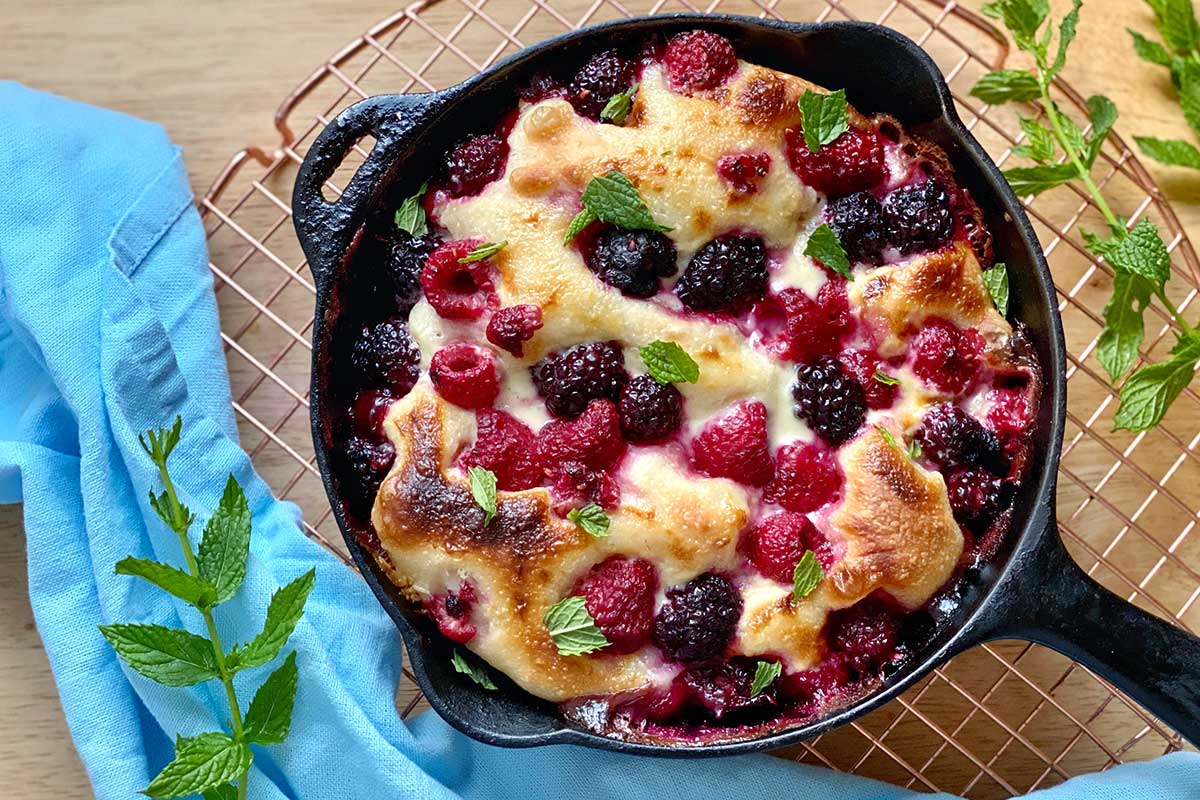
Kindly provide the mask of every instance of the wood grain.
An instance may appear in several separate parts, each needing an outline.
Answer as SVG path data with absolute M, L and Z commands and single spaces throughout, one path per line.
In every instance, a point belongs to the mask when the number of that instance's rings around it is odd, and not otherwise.
M 375 0 L 363 0 L 351 5 L 335 0 L 237 2 L 233 0 L 92 3 L 50 0 L 34 3 L 0 0 L 0 77 L 17 79 L 31 86 L 158 121 L 184 149 L 195 189 L 201 194 L 233 152 L 249 144 L 272 145 L 276 140 L 271 116 L 285 92 L 309 74 L 320 61 L 395 7 Z M 89 792 L 86 776 L 73 750 L 28 603 L 20 509 L 0 509 L 0 785 L 20 788 L 22 797 L 83 796 Z M 1149 10 L 1139 0 L 1108 0 L 1087 5 L 1067 77 L 1082 93 L 1105 92 L 1122 110 L 1119 133 L 1188 138 L 1188 132 L 1175 102 L 1169 96 L 1164 72 L 1135 60 L 1123 28 L 1128 25 L 1147 32 L 1153 27 Z M 1150 166 L 1187 229 L 1200 231 L 1200 179 L 1183 171 Z M 581 0 L 555 4 L 565 10 L 584 6 Z M 494 7 L 516 4 L 521 0 L 495 0 Z M 1055 2 L 1059 14 L 1066 2 Z

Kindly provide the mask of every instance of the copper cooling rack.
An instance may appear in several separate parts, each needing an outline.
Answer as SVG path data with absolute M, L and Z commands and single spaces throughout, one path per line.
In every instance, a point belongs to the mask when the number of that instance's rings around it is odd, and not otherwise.
M 290 225 L 290 191 L 296 168 L 316 133 L 345 106 L 371 94 L 430 91 L 458 82 L 511 52 L 562 31 L 611 18 L 672 11 L 718 11 L 795 20 L 856 19 L 876 21 L 908 34 L 935 58 L 950 82 L 965 122 L 1002 166 L 1021 139 L 1014 109 L 984 107 L 967 94 L 980 75 L 1005 63 L 1010 55 L 1003 36 L 985 20 L 953 3 L 930 0 L 714 0 L 699 8 L 684 0 L 427 0 L 383 20 L 328 60 L 284 100 L 275 117 L 280 142 L 272 148 L 250 148 L 236 155 L 201 202 L 221 310 L 222 330 L 243 442 L 275 492 L 303 507 L 307 534 L 348 562 L 314 465 L 306 402 L 314 285 Z M 999 642 L 970 651 L 932 674 L 900 699 L 858 722 L 779 754 L 930 791 L 944 791 L 976 798 L 1005 797 L 1057 784 L 1074 775 L 1183 748 L 1179 737 L 1096 676 L 1047 649 L 1021 642 Z M 1110 289 L 1111 269 L 1093 260 L 1081 244 L 1080 229 L 1100 230 L 1104 224 L 1085 194 L 1065 186 L 1026 203 L 1055 274 L 1068 341 L 1070 402 L 1058 500 L 1059 528 L 1076 559 L 1103 583 L 1141 606 L 1190 630 L 1200 629 L 1200 534 L 1191 533 L 1200 520 L 1200 397 L 1189 388 L 1157 429 L 1138 435 L 1110 432 L 1117 398 L 1094 357 L 1102 310 Z M 1097 166 L 1096 178 L 1117 209 L 1133 222 L 1147 214 L 1158 223 L 1173 254 L 1172 301 L 1187 313 L 1200 285 L 1200 263 L 1175 217 L 1129 149 L 1114 135 Z M 1159 360 L 1171 346 L 1169 316 L 1154 305 L 1142 357 Z M 410 677 L 398 689 L 397 706 L 406 717 L 425 706 Z M 362 141 L 326 189 L 336 194 L 371 146 Z M 1081 97 L 1060 83 L 1060 102 L 1083 118 Z

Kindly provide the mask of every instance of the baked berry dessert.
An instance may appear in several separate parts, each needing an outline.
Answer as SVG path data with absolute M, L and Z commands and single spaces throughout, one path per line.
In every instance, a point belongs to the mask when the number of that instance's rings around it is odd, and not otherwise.
M 940 151 L 883 115 L 865 116 L 846 104 L 845 94 L 740 60 L 729 40 L 698 30 L 593 55 L 563 75 L 537 75 L 496 127 L 454 143 L 421 189 L 366 227 L 348 264 L 374 303 L 338 357 L 337 392 L 345 409 L 335 469 L 347 517 L 398 588 L 452 643 L 453 667 L 489 690 L 506 681 L 561 708 L 574 723 L 609 736 L 656 743 L 726 741 L 802 724 L 870 693 L 929 636 L 964 575 L 992 553 L 1007 528 L 1039 396 L 1038 368 L 1025 336 L 1006 321 L 1007 282 L 978 209 Z

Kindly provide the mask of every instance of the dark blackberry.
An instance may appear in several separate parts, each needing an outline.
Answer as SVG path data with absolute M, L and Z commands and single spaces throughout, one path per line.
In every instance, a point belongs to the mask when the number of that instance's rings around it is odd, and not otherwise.
M 762 298 L 767 286 L 768 276 L 766 247 L 761 237 L 736 234 L 726 234 L 707 243 L 694 255 L 673 290 L 684 305 L 695 311 L 734 311 Z
M 1003 485 L 1000 479 L 985 470 L 975 469 L 964 469 L 952 472 L 946 476 L 946 481 L 949 501 L 956 520 L 962 525 L 977 530 L 985 530 L 1000 511 Z
M 440 242 L 439 238 L 431 234 L 415 237 L 402 230 L 398 230 L 388 252 L 385 269 L 395 291 L 401 310 L 409 310 L 420 299 L 422 292 L 420 277 L 427 258 Z
M 622 349 L 617 342 L 594 342 L 575 346 L 560 354 L 551 354 L 530 368 L 536 389 L 544 398 L 548 410 L 557 417 L 575 417 L 582 413 L 592 399 L 607 399 L 617 403 L 629 379 L 625 370 Z
M 944 469 L 959 467 L 980 467 L 995 472 L 1000 472 L 1003 468 L 1000 444 L 995 434 L 964 410 L 949 403 L 942 403 L 929 408 L 914 436 L 924 456 Z
M 365 515 L 369 513 L 380 485 L 393 463 L 396 455 L 393 445 L 387 441 L 374 441 L 365 437 L 353 436 L 349 440 L 341 454 L 341 463 L 345 477 L 341 493 L 352 501 L 357 513 Z
M 496 135 L 484 134 L 468 138 L 456 146 L 447 157 L 447 176 L 450 194 L 457 197 L 477 194 L 489 183 L 502 175 L 509 150 L 508 144 Z
M 825 215 L 830 227 L 834 230 L 852 263 L 863 262 L 874 265 L 881 263 L 881 250 L 888 245 L 888 228 L 885 222 L 881 205 L 874 195 L 864 191 L 831 200 L 826 206 Z
M 735 659 L 694 667 L 685 672 L 679 677 L 687 689 L 689 697 L 711 717 L 718 720 L 728 717 L 739 716 L 757 710 L 764 711 L 774 708 L 777 703 L 776 689 L 774 684 L 766 686 L 759 694 L 752 696 L 751 691 L 757 663 L 757 659 Z
M 351 354 L 351 363 L 363 376 L 370 386 L 391 389 L 399 397 L 409 391 L 419 378 L 421 353 L 411 336 L 406 322 L 399 319 L 390 319 L 372 326 L 364 326 L 353 346 Z
M 673 241 L 658 231 L 628 230 L 612 227 L 604 230 L 595 238 L 585 257 L 588 268 L 605 283 L 618 289 L 627 296 L 647 298 L 656 294 L 660 287 L 659 278 L 673 276 L 677 270 L 676 251 Z
M 792 393 L 795 400 L 794 413 L 803 420 L 830 446 L 836 447 L 855 435 L 865 420 L 867 404 L 864 392 L 857 380 L 848 374 L 837 360 L 831 357 L 823 357 L 814 362 L 797 367 L 797 382 L 793 385 Z
M 517 91 L 522 100 L 531 103 L 535 103 L 550 97 L 561 95 L 563 89 L 554 78 L 544 72 L 537 72 L 531 76 L 528 84 Z
M 923 183 L 900 188 L 894 191 L 883 200 L 882 209 L 891 242 L 902 254 L 939 249 L 949 242 L 954 232 L 955 220 L 950 197 L 941 182 L 931 178 Z
M 726 578 L 707 572 L 680 586 L 673 587 L 666 592 L 666 599 L 655 620 L 653 637 L 656 644 L 671 659 L 681 661 L 697 661 L 717 656 L 722 653 L 733 636 L 742 610 L 742 599 L 740 593 Z
M 612 96 L 629 89 L 634 79 L 632 63 L 613 50 L 609 50 L 592 56 L 575 75 L 568 87 L 567 98 L 578 114 L 598 121 L 601 112 Z
M 631 442 L 644 442 L 662 439 L 675 433 L 681 427 L 683 416 L 683 399 L 681 393 L 671 384 L 661 384 L 649 375 L 640 375 L 630 380 L 622 392 L 618 405 L 620 424 L 624 437 Z
M 843 654 L 847 663 L 862 675 L 872 673 L 889 660 L 895 651 L 897 643 L 897 625 L 895 617 L 879 604 L 868 599 L 837 613 L 829 622 L 832 632 L 832 644 L 835 650 Z

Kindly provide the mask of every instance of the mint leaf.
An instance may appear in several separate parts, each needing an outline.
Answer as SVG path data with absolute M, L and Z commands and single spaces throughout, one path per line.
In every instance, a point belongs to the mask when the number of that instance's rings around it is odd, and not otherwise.
M 1143 137 L 1135 136 L 1134 138 L 1142 153 L 1148 157 L 1165 164 L 1200 169 L 1200 150 L 1190 143 L 1182 140 L 1165 140 L 1149 137 Z
M 996 0 L 996 2 L 985 4 L 982 8 L 983 13 L 994 18 L 1001 19 L 1021 49 L 1032 50 L 1037 49 L 1034 36 L 1050 11 L 1047 0 Z
M 204 578 L 198 578 L 169 565 L 147 559 L 135 558 L 131 556 L 121 560 L 115 566 L 115 574 L 139 577 L 197 608 L 204 609 L 211 607 L 217 600 L 216 588 Z
M 142 793 L 152 798 L 179 798 L 216 788 L 237 779 L 248 770 L 252 759 L 251 751 L 246 743 L 236 741 L 225 733 L 206 733 L 183 741 L 177 748 L 175 758 L 152 781 Z
M 888 445 L 899 452 L 907 454 L 907 450 L 901 445 L 890 430 L 881 424 L 875 424 L 874 427 Z
M 451 664 L 456 671 L 467 676 L 473 681 L 484 689 L 493 691 L 498 688 L 483 668 L 474 666 L 467 662 L 460 652 L 456 649 L 452 655 Z
M 853 279 L 847 254 L 836 234 L 828 224 L 823 223 L 813 231 L 805 245 L 804 255 L 814 259 L 838 274 L 848 279 Z
M 798 601 L 813 592 L 824 577 L 824 572 L 813 551 L 807 549 L 794 569 L 793 576 L 793 590 L 792 597 L 794 601 Z
M 872 378 L 876 381 L 882 384 L 889 385 L 900 385 L 900 380 L 882 371 L 882 368 L 877 366 Z
M 276 657 L 290 636 L 301 616 L 307 599 L 315 583 L 315 568 L 310 570 L 275 592 L 269 603 L 263 629 L 256 637 L 239 649 L 235 647 L 226 659 L 228 670 L 233 671 L 260 666 L 269 662 Z
M 907 450 L 907 454 L 910 460 L 916 460 L 922 456 L 922 450 L 919 443 L 915 440 L 910 441 Z
M 1104 254 L 1107 261 L 1115 268 L 1140 275 L 1158 286 L 1162 285 L 1170 278 L 1170 257 L 1166 247 L 1153 223 L 1146 219 L 1141 219 L 1132 229 L 1117 239 L 1115 245 L 1107 248 Z
M 595 538 L 602 538 L 608 535 L 610 521 L 602 508 L 597 503 L 589 503 L 582 507 L 570 510 L 567 515 L 567 519 L 577 525 L 589 535 Z
M 569 244 L 580 232 L 590 224 L 598 219 L 592 212 L 585 208 L 576 214 L 569 224 L 564 237 L 564 246 Z
M 1009 299 L 1009 283 L 1006 265 L 998 262 L 992 268 L 982 272 L 983 282 L 994 305 L 1002 316 L 1007 316 Z
M 177 415 L 171 429 L 159 428 L 139 435 L 138 439 L 143 449 L 155 464 L 160 467 L 164 467 L 169 456 L 181 438 L 182 422 L 181 416 Z
M 681 346 L 674 342 L 662 341 L 655 341 L 639 349 L 639 354 L 645 364 L 650 375 L 657 382 L 664 385 L 672 383 L 697 383 L 699 376 L 699 365 Z
M 559 601 L 549 608 L 543 618 L 543 622 L 555 643 L 559 653 L 566 656 L 581 655 L 596 651 L 610 644 L 587 611 L 585 605 L 585 599 L 581 596 L 570 596 Z
M 782 665 L 778 662 L 759 661 L 756 666 L 756 670 L 752 682 L 750 695 L 752 698 L 757 696 L 777 679 L 782 672 Z
M 1120 406 L 1114 418 L 1114 430 L 1125 429 L 1136 433 L 1150 429 L 1159 423 L 1170 406 L 1194 376 L 1197 363 L 1200 358 L 1200 341 L 1183 340 L 1170 360 L 1145 367 L 1133 373 L 1120 390 Z
M 1048 72 L 1051 77 L 1060 72 L 1065 65 L 1068 48 L 1075 38 L 1082 0 L 1073 0 L 1072 7 L 1063 18 L 1060 24 L 1060 30 L 1057 54 L 1055 59 Z
M 425 236 L 428 232 L 428 225 L 422 202 L 424 196 L 428 188 L 428 182 L 424 182 L 415 194 L 405 199 L 395 214 L 394 221 L 397 227 L 414 237 Z
M 991 105 L 998 105 L 1010 102 L 1027 102 L 1040 98 L 1040 88 L 1036 78 L 1028 71 L 1012 69 L 1001 69 L 989 73 L 983 76 L 970 91 L 971 95 Z
M 1172 57 L 1160 43 L 1148 39 L 1138 32 L 1131 28 L 1127 28 L 1128 33 L 1132 36 L 1135 52 L 1140 58 L 1150 63 L 1168 67 L 1172 61 Z
M 627 118 L 640 85 L 635 81 L 627 91 L 618 93 L 612 96 L 601 111 L 600 115 L 601 119 L 610 121 L 617 125 L 623 125 Z
M 1103 311 L 1105 326 L 1097 343 L 1097 358 L 1113 382 L 1123 375 L 1136 361 L 1138 349 L 1144 338 L 1144 328 L 1143 313 L 1149 301 L 1154 288 L 1152 283 L 1140 275 L 1118 270 L 1114 275 L 1112 294 Z
M 507 241 L 502 241 L 498 243 L 486 243 L 474 248 L 466 255 L 458 259 L 458 263 L 471 263 L 485 260 L 495 255 L 507 245 Z
M 149 493 L 149 503 L 161 520 L 171 529 L 181 533 L 186 533 L 194 521 L 194 516 L 187 507 L 177 501 L 173 505 L 166 490 L 156 496 L 152 489 Z
M 1009 183 L 1015 194 L 1022 196 L 1031 194 L 1036 195 L 1070 181 L 1078 176 L 1074 167 L 1068 163 L 1061 164 L 1014 168 L 1003 171 L 1003 175 Z
M 298 678 L 295 650 L 286 659 L 263 683 L 253 697 L 244 719 L 244 728 L 247 739 L 251 742 L 259 744 L 276 744 L 284 741 L 289 733 Z
M 1049 161 L 1055 153 L 1056 147 L 1053 133 L 1036 121 L 1022 117 L 1019 121 L 1020 127 L 1027 137 L 1027 143 L 1013 148 L 1013 154 L 1040 162 Z
M 217 677 L 218 671 L 212 644 L 209 640 L 181 629 L 171 629 L 160 625 L 138 624 L 112 624 L 99 626 L 100 631 L 122 660 L 140 674 L 163 685 L 179 687 L 192 685 Z
M 1179 100 L 1186 120 L 1193 131 L 1200 135 L 1200 66 L 1193 64 L 1180 72 Z
M 237 800 L 237 789 L 235 785 L 231 784 L 225 784 L 202 791 L 202 800 Z
M 1090 167 L 1094 164 L 1100 153 L 1103 144 L 1116 121 L 1118 114 L 1115 104 L 1109 99 L 1102 95 L 1094 95 L 1088 98 L 1089 117 L 1093 130 L 1083 150 L 1085 164 Z
M 849 129 L 848 108 L 844 88 L 827 94 L 806 90 L 798 102 L 804 139 L 809 150 L 815 153 L 822 147 L 831 143 Z
M 497 480 L 495 474 L 489 470 L 476 466 L 469 466 L 468 471 L 468 478 L 469 486 L 472 496 L 476 503 L 485 512 L 484 526 L 490 524 L 497 512 L 496 486 Z
M 1072 118 L 1060 112 L 1058 115 L 1065 145 L 1068 151 L 1078 153 L 1083 151 L 1085 147 L 1085 140 L 1081 129 Z
M 197 557 L 200 574 L 217 589 L 217 604 L 226 601 L 236 593 L 245 576 L 251 530 L 251 516 L 243 489 L 230 474 L 218 507 L 205 526 Z
M 1197 22 L 1190 0 L 1165 0 L 1160 21 L 1159 29 L 1166 45 L 1177 52 L 1184 53 L 1194 49 L 1200 41 Z
M 638 191 L 624 174 L 617 170 L 612 170 L 605 175 L 593 178 L 580 196 L 584 207 L 597 219 L 630 230 L 642 229 L 663 232 L 673 230 L 655 222 L 651 213 Z

